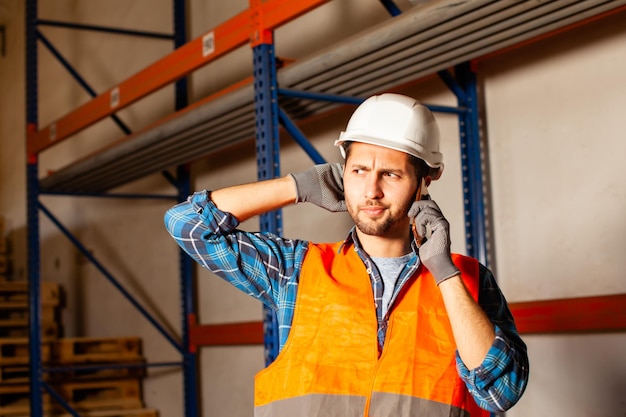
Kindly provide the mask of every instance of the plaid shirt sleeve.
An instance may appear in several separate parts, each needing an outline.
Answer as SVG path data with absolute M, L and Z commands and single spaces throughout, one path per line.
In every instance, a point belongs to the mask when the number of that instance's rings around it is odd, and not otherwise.
M 209 191 L 200 191 L 192 195 L 184 202 L 173 207 L 166 212 L 164 220 L 167 229 L 179 246 L 199 264 L 248 294 L 260 300 L 269 307 L 278 312 L 293 310 L 293 305 L 285 305 L 293 302 L 287 293 L 288 288 L 299 272 L 307 245 L 304 241 L 290 240 L 268 233 L 255 233 L 245 232 L 237 229 L 239 222 L 232 214 L 221 211 L 211 202 Z
M 456 359 L 458 372 L 480 407 L 492 412 L 500 412 L 509 409 L 517 402 L 524 392 L 528 379 L 529 365 L 526 346 L 518 334 L 513 318 L 506 301 L 495 281 L 491 271 L 480 265 L 480 292 L 478 301 L 495 327 L 496 338 L 485 359 L 481 365 L 470 371 L 461 360 L 458 354 Z

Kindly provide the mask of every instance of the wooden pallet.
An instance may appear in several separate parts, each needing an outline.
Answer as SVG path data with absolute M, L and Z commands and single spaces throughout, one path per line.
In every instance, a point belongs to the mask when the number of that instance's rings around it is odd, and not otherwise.
M 0 253 L 0 274 L 5 275 L 6 275 L 10 274 L 11 270 L 11 261 L 9 257 L 6 253 Z
M 105 338 L 83 337 L 76 338 L 63 338 L 56 341 L 53 346 L 53 354 L 55 362 L 63 364 L 98 363 L 125 362 L 143 362 L 141 339 L 138 337 L 113 337 Z
M 25 384 L 15 385 L 0 386 L 0 416 L 10 416 L 29 415 L 30 407 L 30 390 L 29 385 Z M 50 396 L 45 393 L 42 396 L 42 407 L 44 411 L 50 412 L 52 409 Z
M 27 303 L 29 299 L 29 292 L 28 283 L 23 281 L 0 281 L 0 304 L 7 302 L 23 302 Z M 42 306 L 58 306 L 60 303 L 60 287 L 58 283 L 47 281 L 42 281 L 40 284 L 40 298 Z
M 0 384 L 4 385 L 11 384 L 28 384 L 30 374 L 29 365 L 10 365 L 0 367 Z
M 66 383 L 58 385 L 53 385 L 53 389 L 63 397 L 74 410 L 80 412 L 80 416 L 101 417 L 158 417 L 157 411 L 152 409 L 145 409 L 141 399 L 141 392 L 140 381 L 136 379 L 123 380 L 75 383 Z M 0 417 L 25 417 L 30 415 L 30 388 L 28 384 L 20 384 L 18 385 L 6 385 L 0 386 Z M 45 416 L 66 417 L 70 415 L 57 403 L 53 402 L 49 394 L 43 392 L 42 399 L 42 406 Z
M 115 410 L 93 411 L 85 411 L 80 413 L 81 417 L 158 417 L 158 411 L 154 409 L 134 409 L 132 410 Z M 44 417 L 71 417 L 71 414 L 65 413 L 61 414 L 55 413 L 44 413 Z M 25 415 L 17 415 L 13 417 L 30 417 L 24 414 Z
M 24 321 L 14 320 L 16 321 L 6 322 L 0 325 L 0 339 L 7 338 L 26 338 L 30 336 L 28 324 L 24 325 Z M 42 322 L 40 326 L 41 330 L 41 337 L 45 339 L 55 339 L 61 336 L 62 326 L 57 322 Z
M 112 380 L 76 382 L 70 382 L 61 384 L 54 387 L 60 395 L 67 400 L 68 404 L 77 411 L 109 410 L 132 409 L 139 409 L 143 408 L 141 385 L 139 379 L 123 379 L 119 380 Z
M 50 379 L 52 381 L 74 381 L 78 382 L 87 380 L 94 381 L 108 379 L 144 378 L 146 374 L 146 370 L 144 366 L 138 367 L 132 366 L 124 367 L 125 363 L 116 363 L 114 368 L 91 369 L 87 366 L 72 366 L 68 367 L 62 371 L 49 373 Z M 127 364 L 129 365 L 136 364 L 135 362 Z
M 29 368 L 30 356 L 28 338 L 0 338 L 0 385 L 13 384 L 27 384 L 29 380 Z M 42 363 L 49 363 L 51 354 L 51 341 L 42 341 L 40 350 Z
M 0 304 L 0 327 L 8 327 L 29 326 L 29 308 L 28 303 L 16 302 L 12 302 L 8 303 L 4 303 Z M 51 306 L 41 307 L 41 323 L 58 321 L 56 308 Z
M 18 337 L 16 338 L 0 338 L 0 366 L 25 364 L 29 364 L 29 339 L 25 337 Z M 41 359 L 43 363 L 49 362 L 51 358 L 51 340 L 45 340 L 41 342 Z
M 88 417 L 158 417 L 158 411 L 153 409 L 138 409 L 134 410 L 107 410 L 103 411 L 83 412 L 82 411 L 81 416 Z M 54 415 L 46 414 L 45 417 L 71 417 L 71 414 L 66 414 Z
M 0 235 L 0 253 L 3 254 L 8 254 L 10 251 L 10 243 L 8 237 Z

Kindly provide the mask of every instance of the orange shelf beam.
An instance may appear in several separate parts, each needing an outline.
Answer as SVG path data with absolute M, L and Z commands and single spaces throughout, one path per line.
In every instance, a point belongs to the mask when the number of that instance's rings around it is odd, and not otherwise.
M 190 326 L 189 336 L 190 352 L 196 352 L 198 346 L 215 346 L 238 345 L 261 345 L 264 341 L 264 326 L 262 321 L 256 322 L 247 322 L 224 324 L 198 325 Z
M 181 47 L 132 76 L 47 126 L 37 131 L 29 132 L 27 140 L 27 153 L 37 154 L 167 85 L 187 75 L 193 71 L 254 40 L 259 28 L 271 30 L 330 0 L 301 0 L 296 2 L 284 0 L 269 0 L 239 14 Z
M 542 333 L 597 332 L 626 330 L 626 294 L 549 300 L 513 303 L 509 306 L 515 318 L 519 332 L 527 334 Z
M 621 331 L 626 330 L 626 294 L 613 295 L 512 303 L 509 306 L 515 318 L 518 330 L 522 334 L 546 334 Z M 225 324 L 195 325 L 195 316 L 191 316 L 190 321 L 190 343 L 193 351 L 201 346 L 243 345 L 262 344 L 264 340 L 264 329 L 262 321 Z

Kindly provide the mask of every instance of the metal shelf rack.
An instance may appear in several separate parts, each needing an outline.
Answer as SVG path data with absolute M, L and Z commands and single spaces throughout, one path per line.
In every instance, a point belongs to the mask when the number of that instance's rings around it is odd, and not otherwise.
M 183 199 L 189 192 L 189 179 L 183 165 L 226 146 L 256 137 L 259 179 L 272 178 L 279 173 L 278 134 L 280 124 L 298 141 L 315 162 L 322 162 L 321 157 L 297 129 L 296 122 L 346 103 L 354 104 L 368 96 L 432 74 L 438 74 L 458 99 L 458 107 L 430 106 L 433 110 L 457 113 L 459 120 L 466 227 L 467 253 L 488 264 L 484 211 L 483 178 L 475 75 L 470 62 L 484 56 L 587 21 L 626 10 L 626 1 L 572 0 L 538 2 L 479 0 L 434 0 L 420 4 L 403 13 L 389 0 L 380 1 L 393 18 L 312 56 L 278 68 L 274 54 L 273 30 L 330 0 L 251 0 L 248 9 L 192 40 L 184 40 L 184 0 L 174 0 L 175 35 L 162 37 L 175 39 L 176 50 L 100 95 L 92 91 L 93 99 L 47 126 L 39 127 L 37 117 L 37 41 L 42 42 L 54 55 L 54 50 L 37 29 L 37 25 L 52 24 L 77 29 L 105 29 L 37 20 L 37 0 L 27 0 L 27 98 L 28 254 L 31 308 L 31 416 L 42 416 L 41 390 L 52 391 L 43 381 L 39 345 L 39 235 L 38 213 L 42 210 L 80 249 L 85 250 L 39 201 L 39 195 L 93 195 L 107 197 L 123 197 L 109 192 L 114 188 L 153 173 L 164 172 L 177 191 L 173 198 Z M 116 112 L 171 83 L 177 84 L 176 113 L 133 133 L 117 120 L 125 135 L 112 145 L 43 178 L 38 177 L 38 158 L 41 153 L 106 117 L 115 117 Z M 185 76 L 247 43 L 253 48 L 254 73 L 251 78 L 187 106 Z M 182 354 L 186 417 L 197 415 L 195 349 L 202 344 L 202 332 L 215 327 L 195 325 L 190 261 L 181 255 L 181 290 L 183 310 L 183 343 L 174 345 Z M 277 354 L 272 317 L 269 313 L 263 326 L 245 327 L 254 341 L 262 327 L 268 362 Z M 281 213 L 275 212 L 261 217 L 261 229 L 281 234 Z M 107 278 L 116 281 L 97 260 L 92 259 Z M 129 35 L 163 36 L 127 31 Z M 75 78 L 89 91 L 87 84 L 76 74 Z M 152 322 L 141 306 L 128 298 Z M 59 58 L 71 73 L 70 65 Z M 168 173 L 176 165 L 176 175 Z

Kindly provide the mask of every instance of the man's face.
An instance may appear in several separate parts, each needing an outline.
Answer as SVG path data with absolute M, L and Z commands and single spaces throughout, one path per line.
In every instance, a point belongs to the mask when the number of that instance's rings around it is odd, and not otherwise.
M 406 153 L 374 145 L 355 142 L 351 146 L 349 155 L 346 161 L 344 176 L 344 192 L 348 211 L 359 230 L 363 233 L 368 235 L 386 237 L 403 237 L 407 235 L 409 220 L 407 214 L 413 200 L 418 184 L 415 168 L 409 163 L 409 158 Z

